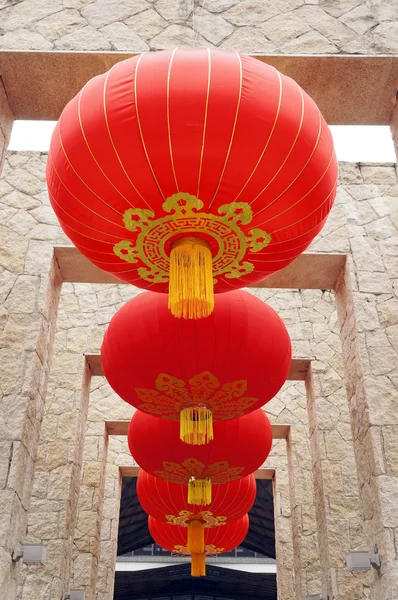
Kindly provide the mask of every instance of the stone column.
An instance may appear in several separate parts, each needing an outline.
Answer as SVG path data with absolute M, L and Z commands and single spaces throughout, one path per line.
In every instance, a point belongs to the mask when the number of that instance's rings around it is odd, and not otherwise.
M 113 600 L 118 533 L 122 478 L 120 473 L 119 460 L 120 454 L 126 451 L 126 439 L 118 437 L 110 436 L 109 440 L 106 469 L 106 478 L 104 496 L 104 507 L 102 517 L 101 538 L 96 593 L 95 600 Z
M 294 600 L 302 600 L 306 595 L 315 594 L 321 589 L 317 529 L 315 515 L 314 490 L 311 455 L 309 445 L 309 429 L 304 382 L 300 381 L 288 381 L 277 396 L 266 405 L 265 409 L 273 423 L 290 424 L 289 434 L 286 441 L 279 441 L 267 462 L 276 468 L 276 482 L 279 482 L 278 470 L 282 459 L 284 476 L 286 463 L 288 469 L 286 490 L 289 496 L 283 500 L 290 502 L 291 538 L 289 542 L 285 540 L 282 547 L 289 543 L 290 547 L 289 553 L 292 557 L 293 571 L 291 567 L 285 571 L 286 577 L 294 577 Z M 277 447 L 284 452 L 280 459 L 274 462 L 273 455 Z M 278 506 L 276 505 L 276 520 L 278 517 Z
M 274 440 L 271 452 L 264 466 L 266 468 L 275 469 L 275 475 L 273 483 L 274 503 L 275 533 L 276 564 L 277 566 L 277 584 L 278 600 L 295 600 L 295 576 L 293 566 L 294 554 L 292 528 L 292 515 L 289 492 L 289 483 L 288 465 L 285 440 Z
M 62 352 L 58 346 L 51 372 L 35 473 L 35 477 L 28 522 L 27 541 L 37 543 L 44 543 L 47 549 L 47 559 L 45 565 L 37 573 L 37 567 L 24 567 L 24 578 L 21 584 L 20 600 L 29 600 L 33 597 L 42 600 L 61 598 L 63 592 L 69 592 L 73 541 L 77 512 L 81 474 L 84 435 L 86 424 L 91 376 L 85 360 L 83 356 L 72 352 Z
M 392 137 L 394 142 L 395 150 L 398 158 L 398 92 L 395 100 L 394 105 L 391 122 L 390 125 Z
M 0 174 L 1 174 L 5 157 L 6 151 L 10 137 L 13 123 L 14 117 L 8 103 L 6 90 L 2 79 L 0 75 Z
M 0 206 L 2 218 L 0 229 L 0 292 L 2 332 L 0 338 L 0 388 L 2 399 L 0 405 L 0 437 L 1 441 L 0 480 L 0 597 L 14 600 L 16 596 L 21 563 L 13 563 L 11 558 L 15 545 L 24 545 L 38 439 L 43 411 L 61 281 L 57 265 L 52 256 L 52 247 L 40 253 L 34 241 L 24 236 L 37 222 L 33 217 L 27 217 L 31 220 L 30 227 L 23 209 L 24 200 L 30 202 L 31 207 L 34 200 L 13 189 L 12 173 L 9 169 L 0 183 Z M 7 100 L 3 83 L 0 77 L 0 172 L 3 165 L 13 119 Z M 32 175 L 30 181 L 32 189 L 38 180 Z M 25 185 L 21 177 L 20 185 Z
M 86 593 L 86 600 L 94 600 L 95 598 L 102 520 L 108 439 L 105 423 L 99 424 L 95 429 L 89 426 L 86 432 L 84 444 L 82 478 L 81 478 L 76 526 L 74 534 L 73 562 L 70 589 L 84 589 Z M 95 431 L 102 428 L 102 432 Z
M 133 412 L 133 407 L 120 399 L 111 389 L 103 377 L 95 377 L 92 381 L 83 454 L 83 464 L 76 524 L 74 536 L 73 560 L 70 589 L 86 589 L 86 600 L 94 600 L 100 594 L 113 594 L 113 583 L 115 566 L 111 561 L 116 559 L 117 528 L 113 532 L 111 525 L 119 521 L 118 515 L 120 499 L 120 480 L 119 469 L 120 455 L 126 455 L 132 465 L 132 459 L 128 451 L 126 438 L 111 438 L 110 453 L 108 457 L 108 436 L 106 424 L 107 420 L 128 422 Z M 89 341 L 90 346 L 98 343 L 97 335 L 94 335 L 94 340 Z M 107 576 L 108 569 L 112 569 L 112 575 Z M 114 285 L 113 293 L 120 291 Z M 113 290 L 109 287 L 108 292 Z M 117 447 L 119 452 L 115 453 Z
M 346 572 L 345 555 L 351 550 L 364 550 L 364 542 L 353 448 L 345 392 L 338 383 L 338 377 L 332 384 L 330 367 L 323 373 L 316 373 L 310 368 L 306 381 L 310 422 L 310 441 L 313 464 L 316 516 L 320 557 L 322 593 L 327 593 L 332 600 L 344 599 L 359 600 L 367 596 L 365 590 L 368 586 L 367 574 L 355 575 Z
M 290 499 L 292 515 L 293 561 L 295 577 L 295 600 L 303 600 L 305 596 L 318 593 L 321 588 L 319 554 L 314 497 L 313 491 L 314 487 L 309 442 L 308 424 L 295 423 L 290 428 L 287 445 Z
M 381 569 L 371 571 L 371 598 L 376 600 L 392 600 L 398 597 L 398 568 L 396 557 L 398 522 L 397 500 L 398 494 L 398 451 L 396 431 L 398 423 L 397 367 L 398 363 L 398 301 L 392 287 L 393 279 L 397 274 L 398 246 L 395 235 L 391 241 L 373 245 L 373 251 L 382 248 L 386 253 L 381 263 L 386 268 L 375 273 L 370 270 L 372 255 L 368 256 L 368 266 L 364 256 L 362 264 L 368 271 L 359 270 L 359 256 L 356 263 L 357 278 L 352 277 L 352 269 L 348 268 L 341 274 L 336 290 L 346 371 L 347 387 L 364 521 L 365 549 L 372 552 L 376 543 L 381 557 Z

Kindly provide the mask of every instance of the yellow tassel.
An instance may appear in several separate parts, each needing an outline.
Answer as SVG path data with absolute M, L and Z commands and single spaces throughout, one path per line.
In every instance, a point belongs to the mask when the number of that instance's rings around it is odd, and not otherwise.
M 189 521 L 188 526 L 187 549 L 190 554 L 199 554 L 204 552 L 204 523 L 198 520 L 194 520 L 190 522 Z
M 205 553 L 192 554 L 191 561 L 191 576 L 195 577 L 206 576 L 206 570 Z
M 207 505 L 211 503 L 211 481 L 208 479 L 195 479 L 193 476 L 188 483 L 188 503 L 193 505 L 202 506 Z
M 169 288 L 168 307 L 176 318 L 197 319 L 208 317 L 214 309 L 214 295 L 212 265 L 212 256 L 209 244 L 205 241 L 194 237 L 186 237 L 178 240 L 171 246 L 170 259 Z
M 209 443 L 213 438 L 213 423 L 212 412 L 204 407 L 189 407 L 183 409 L 180 413 L 180 439 L 187 444 L 196 445 L 203 445 Z

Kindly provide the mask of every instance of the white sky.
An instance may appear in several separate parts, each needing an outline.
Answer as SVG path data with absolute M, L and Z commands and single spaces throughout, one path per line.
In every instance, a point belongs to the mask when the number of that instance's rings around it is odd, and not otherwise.
M 397 162 L 389 126 L 331 126 L 336 149 L 338 161 L 361 162 Z M 55 126 L 55 121 L 15 121 L 8 150 L 19 151 L 48 151 L 52 132 Z

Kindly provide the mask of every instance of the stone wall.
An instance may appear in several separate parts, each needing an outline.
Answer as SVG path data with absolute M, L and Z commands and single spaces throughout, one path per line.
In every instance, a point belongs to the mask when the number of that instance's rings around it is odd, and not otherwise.
M 155 0 L 0 0 L 0 49 L 15 50 L 29 50 L 138 51 L 163 49 L 178 46 L 197 46 L 220 47 L 251 53 L 268 54 L 272 53 L 293 54 L 394 54 L 398 48 L 398 0 Z
M 266 466 L 277 469 L 274 483 L 279 600 L 302 600 L 306 594 L 328 593 L 331 599 L 397 600 L 398 596 L 397 535 L 398 451 L 395 432 L 398 418 L 398 277 L 398 190 L 395 166 L 340 164 L 340 184 L 336 204 L 322 234 L 313 242 L 312 251 L 347 253 L 349 267 L 342 273 L 335 292 L 263 290 L 255 292 L 277 309 L 289 328 L 296 357 L 311 358 L 312 366 L 306 382 L 289 383 L 266 408 L 272 422 L 291 424 L 289 439 L 276 441 Z M 131 463 L 124 438 L 107 437 L 105 421 L 130 418 L 131 409 L 117 398 L 101 378 L 91 378 L 81 354 L 99 349 L 105 327 L 116 310 L 137 291 L 125 285 L 64 284 L 60 293 L 61 279 L 51 251 L 54 244 L 67 243 L 48 203 L 45 181 L 46 155 L 38 153 L 8 153 L 0 183 L 0 387 L 2 394 L 0 414 L 0 597 L 9 600 L 60 600 L 63 591 L 83 586 L 89 600 L 112 600 L 120 494 L 120 467 Z M 0 50 L 30 50 L 137 51 L 162 49 L 178 45 L 219 47 L 261 54 L 395 54 L 398 49 L 398 0 L 0 0 Z M 350 549 L 372 549 L 377 542 L 382 556 L 382 570 L 358 575 L 346 574 L 343 555 Z M 11 554 L 16 544 L 43 540 L 49 555 L 43 568 L 12 563 Z M 0 171 L 13 119 L 0 77 Z M 397 142 L 398 113 L 395 109 L 391 130 Z
M 335 598 L 391 600 L 396 582 L 393 562 L 397 524 L 394 493 L 398 471 L 395 440 L 398 303 L 396 291 L 398 212 L 396 208 L 398 192 L 395 165 L 340 165 L 340 184 L 336 204 L 325 228 L 312 247 L 313 251 L 349 253 L 353 276 L 338 288 L 339 322 L 333 293 L 319 291 L 253 290 L 277 310 L 286 323 L 293 342 L 294 356 L 313 359 L 309 381 L 290 383 L 265 407 L 273 423 L 291 424 L 290 440 L 277 442 L 266 465 L 276 469 L 275 487 L 279 593 L 281 600 L 303 599 L 304 595 L 326 590 Z M 132 409 L 115 396 L 101 378 L 88 378 L 81 355 L 85 351 L 98 351 L 105 328 L 113 313 L 137 291 L 126 285 L 63 284 L 55 331 L 54 360 L 50 371 L 48 358 L 51 353 L 51 323 L 55 323 L 58 283 L 51 266 L 51 245 L 66 242 L 49 207 L 44 178 L 46 155 L 38 153 L 9 153 L 0 184 L 0 226 L 6 242 L 1 254 L 3 307 L 1 342 L 5 359 L 0 364 L 2 387 L 8 403 L 1 405 L 1 423 L 12 429 L 13 439 L 9 441 L 3 427 L 4 450 L 0 462 L 4 478 L 0 495 L 3 525 L 13 534 L 4 549 L 2 591 L 7 600 L 34 598 L 47 600 L 58 597 L 71 586 L 85 587 L 88 599 L 111 600 L 116 547 L 120 480 L 119 466 L 128 461 L 125 439 L 107 438 L 104 421 L 129 419 Z M 384 556 L 382 574 L 348 575 L 344 568 L 344 555 L 349 549 L 372 548 L 377 540 Z M 12 543 L 26 539 L 44 542 L 50 555 L 44 567 L 17 566 L 8 572 Z M 358 391 L 358 371 L 366 378 L 360 413 L 353 402 Z M 340 345 L 340 324 L 347 343 Z M 343 377 L 348 381 L 348 405 Z M 365 429 L 360 429 L 360 419 L 367 420 Z M 355 308 L 355 322 L 347 314 Z M 354 301 L 346 298 L 351 287 Z M 47 391 L 44 382 L 49 372 Z

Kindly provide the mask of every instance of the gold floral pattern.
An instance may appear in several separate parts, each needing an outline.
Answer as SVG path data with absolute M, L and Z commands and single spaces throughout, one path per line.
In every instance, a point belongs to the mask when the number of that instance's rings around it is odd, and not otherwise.
M 223 553 L 225 550 L 224 546 L 219 548 L 212 544 L 210 545 L 205 545 L 205 554 L 208 555 L 217 555 Z M 186 546 L 179 545 L 175 545 L 173 548 L 173 552 L 175 553 L 182 554 L 189 554 L 188 550 Z
M 155 384 L 156 389 L 136 388 L 135 391 L 141 403 L 138 407 L 140 410 L 166 418 L 178 421 L 181 410 L 186 407 L 195 405 L 204 406 L 213 412 L 213 420 L 226 420 L 243 415 L 247 409 L 258 402 L 258 398 L 246 397 L 247 381 L 243 380 L 222 384 L 209 370 L 196 375 L 188 380 L 188 386 L 184 381 L 161 372 L 157 378 Z
M 219 461 L 206 467 L 204 463 L 194 458 L 188 458 L 180 464 L 168 461 L 162 462 L 163 470 L 154 471 L 154 475 L 168 481 L 180 484 L 188 483 L 191 477 L 198 479 L 210 479 L 212 483 L 217 484 L 227 483 L 241 478 L 244 467 L 230 467 L 228 461 Z
M 242 202 L 234 202 L 218 207 L 218 214 L 200 212 L 204 204 L 200 199 L 187 193 L 177 193 L 166 199 L 162 206 L 165 216 L 155 219 L 155 213 L 151 210 L 130 208 L 124 212 L 123 223 L 127 230 L 136 234 L 135 241 L 125 239 L 115 244 L 113 250 L 118 257 L 131 264 L 137 264 L 138 275 L 144 280 L 154 283 L 163 283 L 169 280 L 169 257 L 165 248 L 166 243 L 177 236 L 197 234 L 212 238 L 216 243 L 218 250 L 213 258 L 213 267 L 214 283 L 217 284 L 217 276 L 222 275 L 230 279 L 239 278 L 253 271 L 255 266 L 250 262 L 244 260 L 245 256 L 258 252 L 267 246 L 271 241 L 271 237 L 267 232 L 257 228 L 250 230 L 247 237 L 240 226 L 249 224 L 254 216 L 249 204 Z
M 213 516 L 213 513 L 210 511 L 201 511 L 197 513 L 193 513 L 187 510 L 183 510 L 179 512 L 178 516 L 172 515 L 166 515 L 167 523 L 173 525 L 177 525 L 187 527 L 189 523 L 192 519 L 199 520 L 203 521 L 204 528 L 217 527 L 224 525 L 226 525 L 227 517 L 225 516 Z

